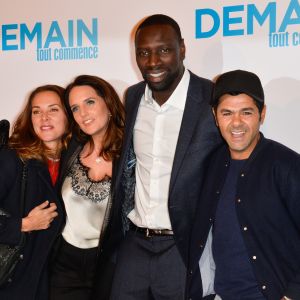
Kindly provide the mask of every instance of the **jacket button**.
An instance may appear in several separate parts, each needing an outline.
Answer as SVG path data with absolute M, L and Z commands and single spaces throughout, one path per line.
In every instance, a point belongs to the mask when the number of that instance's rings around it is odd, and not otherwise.
M 246 175 L 243 173 L 241 173 L 241 177 L 244 177 Z
M 243 226 L 243 230 L 246 231 L 249 229 L 245 226 L 244 228 Z
M 191 271 L 190 269 L 189 274 L 192 275 L 193 273 L 192 269 Z
M 240 203 L 241 201 L 240 197 L 238 200 L 237 198 L 237 202 Z
M 253 260 L 256 260 L 258 258 L 256 256 L 252 256 Z
M 267 287 L 264 285 L 262 287 L 263 290 L 266 290 Z
M 199 247 L 202 248 L 203 248 L 203 244 L 200 244 Z

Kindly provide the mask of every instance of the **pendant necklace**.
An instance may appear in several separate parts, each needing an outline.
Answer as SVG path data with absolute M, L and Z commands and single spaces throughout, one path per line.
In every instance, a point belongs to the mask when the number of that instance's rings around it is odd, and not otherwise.
M 96 163 L 98 164 L 102 162 L 103 161 L 102 157 L 97 157 L 95 160 Z

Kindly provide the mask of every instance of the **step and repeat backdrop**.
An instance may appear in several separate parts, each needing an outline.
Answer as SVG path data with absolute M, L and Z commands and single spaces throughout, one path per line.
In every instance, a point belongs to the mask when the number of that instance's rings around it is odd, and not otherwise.
M 167 14 L 175 19 L 180 25 L 187 49 L 186 53 L 185 66 L 200 76 L 212 79 L 222 72 L 234 69 L 245 69 L 257 73 L 261 79 L 265 90 L 267 109 L 267 117 L 262 129 L 266 137 L 274 139 L 300 152 L 300 140 L 298 132 L 300 124 L 300 4 L 298 0 L 257 1 L 228 0 L 224 1 L 210 0 L 166 0 L 162 1 L 128 0 L 119 1 L 115 0 L 104 1 L 100 0 L 50 0 L 28 0 L 24 1 L 12 0 L 2 0 L 0 4 L 0 82 L 1 86 L 0 119 L 7 119 L 12 123 L 21 109 L 30 91 L 39 85 L 52 83 L 64 86 L 79 74 L 92 74 L 102 77 L 111 83 L 121 96 L 128 86 L 142 80 L 135 62 L 133 42 L 134 27 L 146 16 L 157 13 Z

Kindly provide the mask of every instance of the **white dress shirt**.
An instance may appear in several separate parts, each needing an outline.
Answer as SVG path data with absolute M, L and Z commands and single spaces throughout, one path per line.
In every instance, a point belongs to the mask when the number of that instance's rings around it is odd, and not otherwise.
M 215 268 L 216 269 L 215 263 L 213 258 L 212 249 L 212 238 L 213 240 L 212 232 L 212 228 L 211 228 L 207 239 L 205 247 L 202 254 L 199 262 L 199 266 L 202 282 L 203 297 L 210 295 L 215 293 L 214 290 Z M 215 298 L 215 300 L 219 299 L 221 300 L 221 298 Z
M 155 229 L 172 229 L 169 216 L 168 205 L 169 186 L 173 162 L 184 110 L 190 78 L 189 72 L 185 70 L 183 77 L 169 99 L 161 106 L 153 99 L 151 90 L 146 86 L 145 93 L 141 100 L 134 128 L 133 137 L 134 149 L 136 156 L 136 176 L 135 199 L 135 206 L 128 216 L 131 221 L 137 226 Z

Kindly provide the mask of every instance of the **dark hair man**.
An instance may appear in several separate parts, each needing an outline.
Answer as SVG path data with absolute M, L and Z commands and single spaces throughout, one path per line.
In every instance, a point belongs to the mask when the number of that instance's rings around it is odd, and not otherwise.
M 178 24 L 170 17 L 163 15 L 154 15 L 145 19 L 136 30 L 135 41 L 136 61 L 144 80 L 128 89 L 125 100 L 126 111 L 125 132 L 123 153 L 119 163 L 119 176 L 116 180 L 115 194 L 122 204 L 123 227 L 126 231 L 125 237 L 118 254 L 118 260 L 111 299 L 131 300 L 166 299 L 175 300 L 184 298 L 189 238 L 192 223 L 197 202 L 199 198 L 201 185 L 204 175 L 204 164 L 208 155 L 221 141 L 209 104 L 213 85 L 209 80 L 201 78 L 186 70 L 183 64 L 185 56 L 185 46 Z
M 216 123 L 227 144 L 219 148 L 211 158 L 205 183 L 197 211 L 191 242 L 190 268 L 194 270 L 194 275 L 188 284 L 189 296 L 196 300 L 202 292 L 197 266 L 201 253 L 197 245 L 204 242 L 207 236 L 199 234 L 199 230 L 208 232 L 211 225 L 203 218 L 209 211 L 213 216 L 212 250 L 215 266 L 214 291 L 224 300 L 243 299 L 268 300 L 283 299 L 300 299 L 300 171 L 300 155 L 277 142 L 265 138 L 259 130 L 267 112 L 264 102 L 264 92 L 259 78 L 253 73 L 240 70 L 235 70 L 221 75 L 216 82 L 212 104 Z

